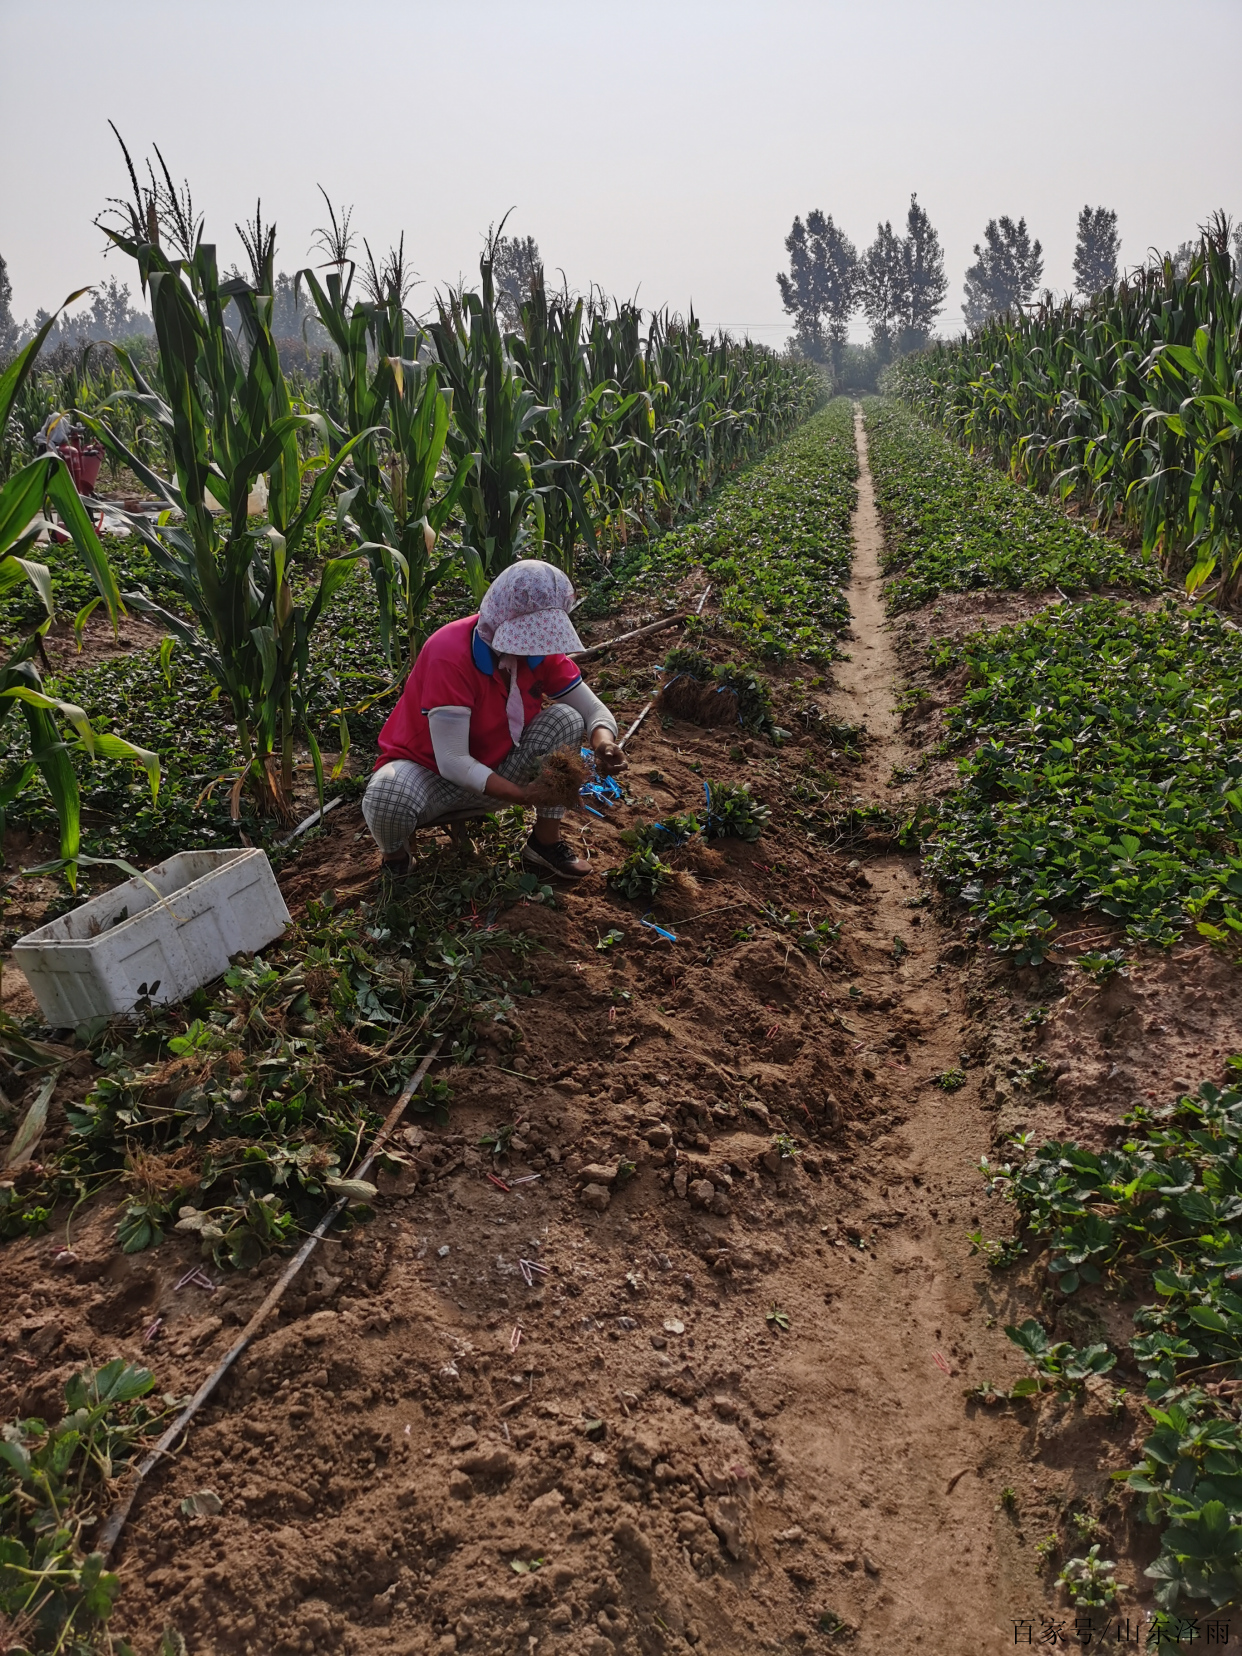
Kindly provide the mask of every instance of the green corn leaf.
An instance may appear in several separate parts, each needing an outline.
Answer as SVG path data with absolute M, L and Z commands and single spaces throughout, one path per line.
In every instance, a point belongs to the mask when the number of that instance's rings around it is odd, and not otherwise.
M 35 334 L 17 353 L 0 375 L 0 431 L 7 426 L 14 404 L 23 384 L 33 368 L 43 344 L 61 312 L 91 289 L 86 287 L 72 292 L 57 310 L 51 314 Z
M 14 1171 L 26 1165 L 31 1159 L 35 1148 L 46 1126 L 49 1105 L 58 1077 L 54 1074 L 46 1079 L 26 1113 L 6 1156 L 4 1164 L 5 1171 Z
M 313 730 L 308 727 L 306 735 L 316 782 L 319 811 L 321 818 L 325 807 L 325 777 L 322 756 L 318 741 Z
M 80 559 L 90 574 L 107 609 L 115 633 L 118 627 L 122 608 L 116 578 L 90 517 L 86 511 L 68 470 L 58 461 L 46 489 L 72 538 Z

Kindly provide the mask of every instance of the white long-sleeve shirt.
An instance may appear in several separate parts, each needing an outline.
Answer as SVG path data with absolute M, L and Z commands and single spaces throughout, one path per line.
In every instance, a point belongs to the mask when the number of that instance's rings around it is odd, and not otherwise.
M 437 770 L 441 776 L 473 792 L 484 793 L 487 780 L 493 773 L 492 769 L 472 757 L 469 750 L 471 710 L 465 706 L 444 706 L 429 709 L 427 715 Z M 585 682 L 580 682 L 555 699 L 573 708 L 582 716 L 587 736 L 601 726 L 609 729 L 615 741 L 619 728 L 611 712 Z

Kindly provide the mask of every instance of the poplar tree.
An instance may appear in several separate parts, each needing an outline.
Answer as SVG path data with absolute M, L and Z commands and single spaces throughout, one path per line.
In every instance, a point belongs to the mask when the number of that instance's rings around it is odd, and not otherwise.
M 912 194 L 907 219 L 907 233 L 902 243 L 904 286 L 898 347 L 903 353 L 926 345 L 936 318 L 943 309 L 949 285 L 944 266 L 944 257 L 939 238 L 925 210 L 918 203 L 916 194 Z
M 821 361 L 827 353 L 835 380 L 840 378 L 841 352 L 848 335 L 849 319 L 856 307 L 859 266 L 856 248 L 829 216 L 816 209 L 808 214 L 805 226 L 798 216 L 784 244 L 790 260 L 789 273 L 777 273 L 783 308 L 796 319 L 798 343 L 809 356 Z
M 968 268 L 965 277 L 966 300 L 962 310 L 968 326 L 975 327 L 995 316 L 1031 302 L 1043 273 L 1042 246 L 1038 240 L 1032 241 L 1024 217 L 1015 222 L 1005 215 L 987 222 L 983 244 L 973 247 L 976 263 Z
M 1093 209 L 1088 204 L 1079 212 L 1077 224 L 1077 242 L 1073 265 L 1077 290 L 1082 297 L 1092 297 L 1116 282 L 1118 271 L 1117 257 L 1120 245 L 1117 229 L 1117 212 L 1100 206 Z
M 8 274 L 6 260 L 0 254 L 0 363 L 15 349 L 19 330 L 11 311 L 12 285 Z
M 871 325 L 872 341 L 882 360 L 887 361 L 891 353 L 894 333 L 902 319 L 906 300 L 905 251 L 903 240 L 894 234 L 891 222 L 877 224 L 876 237 L 864 256 L 860 267 L 859 294 L 863 311 Z

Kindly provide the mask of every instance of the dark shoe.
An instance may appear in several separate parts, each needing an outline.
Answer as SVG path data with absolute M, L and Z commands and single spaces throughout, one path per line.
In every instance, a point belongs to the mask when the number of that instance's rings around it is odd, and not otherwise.
M 549 872 L 560 878 L 572 881 L 580 879 L 589 872 L 590 864 L 576 858 L 567 844 L 559 838 L 554 842 L 544 844 L 531 835 L 522 851 L 522 860 L 527 866 L 542 872 Z
M 400 879 L 405 877 L 409 874 L 411 866 L 411 858 L 408 852 L 404 850 L 382 858 L 381 873 L 391 879 Z

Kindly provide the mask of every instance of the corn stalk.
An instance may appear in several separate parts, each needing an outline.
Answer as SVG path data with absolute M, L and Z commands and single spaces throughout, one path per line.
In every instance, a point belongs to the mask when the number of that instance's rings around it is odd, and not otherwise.
M 36 658 L 54 613 L 51 574 L 46 565 L 27 558 L 43 527 L 41 515 L 49 502 L 58 512 L 83 564 L 90 574 L 115 630 L 122 605 L 111 566 L 64 462 L 48 454 L 17 468 L 0 489 L 0 597 L 27 580 L 39 595 L 47 616 L 0 665 L 0 725 L 19 707 L 27 725 L 31 755 L 16 776 L 0 787 L 0 838 L 7 810 L 40 772 L 51 795 L 58 818 L 61 860 L 71 887 L 75 889 L 80 847 L 80 794 L 70 753 L 132 760 L 146 768 L 154 798 L 158 795 L 159 765 L 156 755 L 114 734 L 95 732 L 81 707 L 45 693 Z M 0 430 L 4 429 L 54 319 L 53 315 L 0 375 Z M 80 296 L 81 289 L 64 302 L 66 306 Z M 61 734 L 65 725 L 73 731 L 72 738 Z
M 294 732 L 308 695 L 309 636 L 353 568 L 353 555 L 328 560 L 314 588 L 295 592 L 290 573 L 302 542 L 323 511 L 338 474 L 361 438 L 354 438 L 329 457 L 326 428 L 318 414 L 294 411 L 271 334 L 273 229 L 269 231 L 252 280 L 219 280 L 215 247 L 201 239 L 201 226 L 175 225 L 181 245 L 173 258 L 160 246 L 161 200 L 135 183 L 124 227 L 100 223 L 112 242 L 136 261 L 143 290 L 149 293 L 166 399 L 125 359 L 134 388 L 123 396 L 138 403 L 158 425 L 173 461 L 174 477 L 161 476 L 127 446 L 102 417 L 89 418 L 88 427 L 167 505 L 158 527 L 139 515 L 129 521 L 174 584 L 194 621 L 170 614 L 143 594 L 126 594 L 127 602 L 156 619 L 200 661 L 229 702 L 237 728 L 241 774 L 258 809 L 290 818 Z M 266 519 L 251 523 L 248 507 L 257 482 L 267 476 Z M 317 430 L 325 446 L 304 463 L 299 453 L 298 433 Z M 231 300 L 242 319 L 238 337 L 225 325 L 224 311 Z
M 332 440 L 339 447 L 349 435 L 358 441 L 342 480 L 345 485 L 338 502 L 338 520 L 353 536 L 360 555 L 366 557 L 377 591 L 381 644 L 393 666 L 399 637 L 411 664 L 424 638 L 424 619 L 434 588 L 453 566 L 453 556 L 434 553 L 474 465 L 473 454 L 459 457 L 454 472 L 437 494 L 437 483 L 450 427 L 453 394 L 441 388 L 436 366 L 418 361 L 418 337 L 409 335 L 400 291 L 392 290 L 379 301 L 349 302 L 354 271 L 351 263 L 347 276 L 340 267 L 321 284 L 313 270 L 299 272 L 339 355 L 339 365 L 325 358 L 319 384 L 321 398 L 330 397 L 334 413 Z
M 477 601 L 493 577 L 521 556 L 531 541 L 538 552 L 544 540 L 543 500 L 533 478 L 529 450 L 532 428 L 545 413 L 511 355 L 496 311 L 491 244 L 480 261 L 481 293 L 459 290 L 437 300 L 438 319 L 427 328 L 436 352 L 439 373 L 453 395 L 454 422 L 447 435 L 447 449 L 459 473 L 466 466 L 466 478 L 459 501 L 463 515 L 462 556 L 468 581 Z
M 573 575 L 575 545 L 579 540 L 599 560 L 596 518 L 604 512 L 603 481 L 609 461 L 620 474 L 635 440 L 624 433 L 628 418 L 648 400 L 642 391 L 622 395 L 614 380 L 595 380 L 583 326 L 584 300 L 567 296 L 548 298 L 541 269 L 536 273 L 530 296 L 521 309 L 522 333 L 511 341 L 513 357 L 540 404 L 538 416 L 531 424 L 532 473 L 538 480 L 544 508 L 543 556 Z

